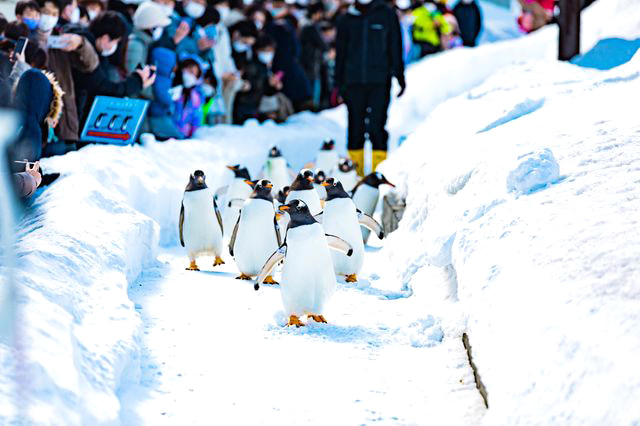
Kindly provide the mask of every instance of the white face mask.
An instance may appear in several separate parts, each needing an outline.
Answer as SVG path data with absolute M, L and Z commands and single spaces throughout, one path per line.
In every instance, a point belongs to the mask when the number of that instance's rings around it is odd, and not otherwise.
M 73 23 L 78 23 L 80 19 L 80 10 L 77 6 L 71 13 L 70 16 L 70 22 Z
M 205 8 L 206 7 L 201 4 L 193 2 L 195 1 L 190 1 L 185 7 L 184 9 L 186 14 L 191 17 L 191 18 L 196 19 L 200 18 L 204 13 L 205 12 Z
M 230 10 L 231 9 L 227 6 L 219 6 L 218 5 L 217 10 L 220 16 L 220 20 L 223 21 L 228 17 Z
M 254 1 L 252 0 L 243 0 L 243 5 L 245 6 L 249 6 L 253 5 Z
M 107 50 L 103 50 L 101 53 L 101 56 L 106 57 L 113 55 L 116 52 L 118 45 L 117 43 L 114 43 L 112 47 Z
M 262 21 L 256 20 L 255 22 L 254 20 L 254 25 L 255 25 L 257 30 L 261 31 L 264 25 Z
M 58 21 L 58 17 L 52 16 L 53 15 L 42 14 L 40 18 L 39 24 L 38 26 L 39 30 L 40 30 L 44 32 L 48 32 L 52 30 L 55 26 Z
M 87 12 L 90 21 L 92 21 L 98 16 L 100 12 L 98 10 L 92 9 L 88 9 Z
M 164 31 L 164 28 L 162 27 L 158 27 L 152 30 L 152 39 L 155 41 L 159 40 L 162 36 Z
M 174 11 L 174 9 L 172 6 L 165 4 L 160 4 L 160 5 L 162 9 L 168 17 L 172 16 Z
M 246 44 L 239 41 L 235 41 L 234 43 L 233 41 L 233 49 L 238 52 L 242 53 L 247 51 L 249 50 L 249 46 Z
M 197 84 L 198 80 L 194 75 L 189 72 L 183 70 L 182 75 L 183 85 L 185 88 L 189 88 L 193 87 Z
M 266 65 L 269 65 L 273 60 L 274 56 L 274 52 L 268 51 L 264 51 L 266 52 L 258 52 L 257 56 L 259 61 Z
M 371 3 L 373 1 L 371 0 L 357 0 L 358 3 L 363 5 L 367 5 Z
M 473 3 L 474 0 L 462 0 L 460 1 L 464 4 L 469 4 Z
M 203 84 L 201 87 L 203 94 L 208 98 L 212 97 L 215 93 L 215 91 L 213 87 L 211 85 L 207 84 Z

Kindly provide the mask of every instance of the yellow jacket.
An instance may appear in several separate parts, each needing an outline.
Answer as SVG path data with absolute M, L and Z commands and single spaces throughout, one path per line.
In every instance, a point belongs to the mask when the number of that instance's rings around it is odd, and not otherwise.
M 415 42 L 427 42 L 435 46 L 440 46 L 440 34 L 449 34 L 451 31 L 451 26 L 446 20 L 440 12 L 436 10 L 432 11 L 428 8 L 428 4 L 413 11 L 413 15 L 415 19 L 413 26 L 413 37 Z

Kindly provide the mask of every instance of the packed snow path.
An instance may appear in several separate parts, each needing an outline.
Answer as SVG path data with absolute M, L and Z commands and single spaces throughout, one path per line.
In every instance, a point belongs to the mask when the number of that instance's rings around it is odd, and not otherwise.
M 213 259 L 203 258 L 199 261 L 200 272 L 185 271 L 186 258 L 181 247 L 162 251 L 157 266 L 143 273 L 140 279 L 130 286 L 129 293 L 144 322 L 141 384 L 127 389 L 121 394 L 123 425 L 192 424 L 263 424 L 367 424 L 380 421 L 389 424 L 469 424 L 477 424 L 484 411 L 461 341 L 457 339 L 444 339 L 440 323 L 424 311 L 424 301 L 407 293 L 391 293 L 376 289 L 364 278 L 356 285 L 340 283 L 326 313 L 329 324 L 311 324 L 302 328 L 284 327 L 279 287 L 264 285 L 256 292 L 251 281 L 234 280 L 237 272 L 231 257 L 226 257 L 227 264 L 220 268 L 210 268 Z M 371 271 L 373 253 L 370 248 L 367 270 Z

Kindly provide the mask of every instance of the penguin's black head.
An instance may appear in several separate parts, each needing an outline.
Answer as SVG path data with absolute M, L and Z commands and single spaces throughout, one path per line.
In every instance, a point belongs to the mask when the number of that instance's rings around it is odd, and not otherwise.
M 277 199 L 280 204 L 285 204 L 286 199 L 290 191 L 290 186 L 286 186 L 284 187 L 278 191 Z
M 229 170 L 233 171 L 235 179 L 236 178 L 241 178 L 247 180 L 251 180 L 251 178 L 247 168 L 242 166 L 238 164 L 239 165 L 227 166 Z
M 340 198 L 350 198 L 349 194 L 345 191 L 342 185 L 339 181 L 334 178 L 329 178 L 321 185 L 326 188 L 327 196 L 326 200 L 327 202 L 333 199 Z
M 341 158 L 339 161 L 338 166 L 339 170 L 344 173 L 350 172 L 350 171 L 354 170 L 355 166 L 355 165 L 351 159 L 347 158 Z
M 393 187 L 395 187 L 396 186 L 387 180 L 387 179 L 382 173 L 378 172 L 374 172 L 365 177 L 363 181 L 366 184 L 377 188 L 381 185 L 383 184 L 387 184 Z
M 314 178 L 314 182 L 317 184 L 321 184 L 326 180 L 326 176 L 324 172 L 325 171 L 319 170 L 321 169 L 316 169 Z
M 271 195 L 271 191 L 273 187 L 272 183 L 266 179 L 259 180 L 252 181 L 248 180 L 245 180 L 245 183 L 249 184 L 254 190 L 250 198 L 258 198 L 267 200 L 272 201 L 273 199 Z
M 273 146 L 275 147 L 272 147 L 269 153 L 269 158 L 273 158 L 282 157 L 282 153 L 281 152 L 277 146 Z
M 313 189 L 314 173 L 309 169 L 302 169 L 298 174 L 295 179 L 291 186 L 291 190 L 300 190 Z
M 189 182 L 186 188 L 186 191 L 193 191 L 201 189 L 207 188 L 206 181 L 206 177 L 203 171 L 197 170 L 190 175 Z
M 317 222 L 311 214 L 307 205 L 303 201 L 298 199 L 294 199 L 288 203 L 279 207 L 279 211 L 288 213 L 290 217 L 290 221 L 288 226 L 289 230 L 298 226 L 312 224 Z
M 321 149 L 321 150 L 325 151 L 329 151 L 334 149 L 335 145 L 335 141 L 332 139 L 325 139 L 323 142 Z

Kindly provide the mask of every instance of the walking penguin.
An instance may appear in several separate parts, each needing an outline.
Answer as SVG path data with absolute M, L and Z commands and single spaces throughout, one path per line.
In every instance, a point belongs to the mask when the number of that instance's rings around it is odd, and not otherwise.
M 291 186 L 288 194 L 286 200 L 287 203 L 292 200 L 298 199 L 304 201 L 313 216 L 319 214 L 322 210 L 322 208 L 319 195 L 314 186 L 314 173 L 308 169 L 304 169 L 299 172 Z
M 378 202 L 380 193 L 379 187 L 383 184 L 387 184 L 393 187 L 396 185 L 391 184 L 381 172 L 375 172 L 368 175 L 357 184 L 353 191 L 352 198 L 357 208 L 364 213 L 372 217 Z M 369 229 L 362 229 L 362 236 L 365 243 L 367 242 L 369 235 Z

